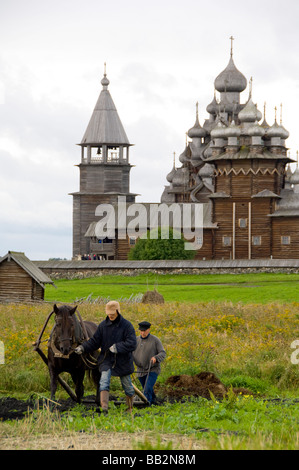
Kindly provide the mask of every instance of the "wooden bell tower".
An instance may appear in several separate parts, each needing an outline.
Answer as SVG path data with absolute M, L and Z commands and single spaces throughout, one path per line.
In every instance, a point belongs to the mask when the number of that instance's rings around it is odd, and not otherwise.
M 72 193 L 73 199 L 73 258 L 77 258 L 87 253 L 95 252 L 94 248 L 100 248 L 100 245 L 94 247 L 90 245 L 91 239 L 85 235 L 91 224 L 96 221 L 95 211 L 97 206 L 101 204 L 117 204 L 118 196 L 125 196 L 127 202 L 135 202 L 135 194 L 130 193 L 130 171 L 132 167 L 129 162 L 129 150 L 131 145 L 129 141 L 108 88 L 109 82 L 105 69 L 103 78 L 101 81 L 102 89 L 84 135 L 80 144 L 81 148 L 81 162 L 78 166 L 80 173 L 80 187 L 78 192 Z M 106 248 L 107 254 L 101 246 L 105 259 L 114 258 L 113 241 Z

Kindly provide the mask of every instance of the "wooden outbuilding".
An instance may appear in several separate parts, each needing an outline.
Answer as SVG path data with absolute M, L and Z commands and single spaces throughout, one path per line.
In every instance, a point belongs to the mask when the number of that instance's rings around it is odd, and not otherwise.
M 0 258 L 0 301 L 29 301 L 44 300 L 44 294 L 45 284 L 54 284 L 52 280 L 45 274 L 31 261 L 21 252 L 17 252 L 9 251 L 4 257 Z

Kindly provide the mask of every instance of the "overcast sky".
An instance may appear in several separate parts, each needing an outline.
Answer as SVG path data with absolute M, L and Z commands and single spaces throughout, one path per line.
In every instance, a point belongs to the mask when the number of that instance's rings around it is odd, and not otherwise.
M 262 112 L 265 101 L 267 105 L 266 119 L 271 126 L 274 121 L 274 107 L 277 106 L 280 120 L 280 104 L 283 103 L 283 125 L 290 133 L 287 144 L 294 159 L 299 146 L 298 124 L 299 108 L 299 60 L 298 55 L 299 31 L 299 0 L 252 0 L 248 2 L 215 0 L 211 2 L 197 0 L 45 0 L 0 0 L 0 257 L 9 250 L 22 251 L 32 260 L 54 257 L 72 258 L 72 197 L 68 194 L 79 190 L 79 170 L 76 166 L 80 161 L 80 143 L 102 87 L 100 83 L 106 61 L 109 89 L 131 144 L 130 161 L 135 166 L 131 171 L 131 191 L 140 194 L 137 202 L 159 202 L 176 151 L 177 161 L 185 146 L 185 134 L 195 121 L 195 104 L 199 101 L 199 117 L 201 125 L 207 117 L 206 106 L 212 101 L 215 77 L 228 65 L 230 50 L 230 35 L 234 36 L 234 60 L 237 67 L 248 79 L 253 76 L 253 98 Z M 242 104 L 248 99 L 248 88 L 241 95 Z

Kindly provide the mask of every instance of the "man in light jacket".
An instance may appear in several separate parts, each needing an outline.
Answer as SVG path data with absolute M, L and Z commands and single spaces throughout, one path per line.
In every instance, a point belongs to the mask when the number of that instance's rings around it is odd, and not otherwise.
M 156 397 L 153 389 L 156 382 L 157 378 L 161 371 L 161 362 L 166 358 L 166 353 L 160 340 L 155 336 L 150 333 L 151 324 L 146 321 L 139 322 L 139 326 L 140 335 L 137 339 L 137 346 L 133 354 L 133 359 L 137 367 L 137 376 L 143 388 L 143 392 L 150 405 L 156 403 Z

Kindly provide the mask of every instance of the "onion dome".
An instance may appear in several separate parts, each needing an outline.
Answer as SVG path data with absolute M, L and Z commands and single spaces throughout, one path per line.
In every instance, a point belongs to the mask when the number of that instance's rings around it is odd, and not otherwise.
M 281 126 L 278 125 L 276 119 L 274 123 L 268 130 L 267 133 L 267 137 L 271 138 L 275 137 L 279 137 L 284 139 L 287 137 L 283 137 L 286 135 L 284 131 Z
M 248 101 L 242 110 L 239 112 L 238 117 L 241 122 L 252 122 L 259 121 L 262 117 L 262 113 L 258 110 L 256 105 L 253 102 L 251 96 Z
M 191 157 L 191 154 L 190 149 L 188 145 L 186 145 L 185 149 L 181 155 L 179 157 L 180 162 L 183 163 L 184 163 L 189 161 Z
M 206 110 L 209 114 L 216 115 L 218 111 L 218 104 L 216 99 L 215 92 L 214 93 L 214 97 L 212 101 L 206 108 Z
M 281 137 L 283 140 L 287 139 L 289 136 L 289 132 L 283 127 L 285 126 L 282 126 L 281 122 L 279 126 L 279 127 L 281 130 L 281 135 L 282 133 Z
M 214 82 L 215 89 L 220 92 L 240 92 L 244 91 L 247 85 L 247 81 L 245 77 L 236 67 L 233 60 L 232 54 L 231 52 L 231 56 L 227 66 L 216 78 Z
M 172 180 L 173 187 L 174 186 L 184 186 L 188 184 L 189 182 L 189 172 L 187 168 L 178 168 Z
M 174 166 L 170 173 L 166 176 L 167 181 L 170 183 L 171 183 L 176 172 L 177 171 L 175 167 Z
M 290 134 L 289 131 L 287 131 L 285 127 L 283 127 L 280 123 L 281 130 L 282 128 L 282 132 L 283 136 L 282 134 L 282 139 L 284 139 L 284 140 L 288 138 Z
M 265 134 L 265 130 L 261 125 L 260 126 L 256 120 L 255 123 L 249 127 L 248 131 L 248 135 L 251 136 L 263 137 Z
M 198 101 L 196 104 L 196 120 L 194 126 L 190 129 L 188 130 L 188 134 L 189 138 L 202 138 L 206 136 L 207 135 L 207 131 L 203 128 L 200 126 L 198 118 Z
M 212 139 L 217 138 L 218 138 L 222 139 L 226 137 L 225 133 L 226 131 L 226 126 L 220 121 L 219 120 L 217 124 L 211 132 L 210 134 Z
M 224 130 L 225 136 L 226 137 L 239 137 L 241 133 L 241 129 L 237 126 L 236 126 L 234 121 L 232 121 L 230 125 Z
M 169 183 L 172 183 L 172 181 L 177 171 L 176 167 L 175 166 L 176 162 L 175 161 L 175 151 L 173 154 L 173 167 L 169 174 L 167 174 L 166 178 Z

